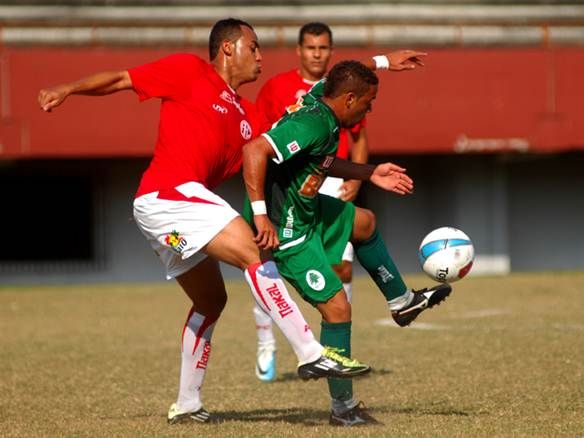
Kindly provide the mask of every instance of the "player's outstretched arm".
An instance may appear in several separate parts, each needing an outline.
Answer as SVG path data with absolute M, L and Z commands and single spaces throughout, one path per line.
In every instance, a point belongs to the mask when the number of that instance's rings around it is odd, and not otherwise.
M 260 249 L 265 250 L 276 249 L 279 245 L 278 233 L 267 215 L 267 210 L 265 202 L 265 194 L 264 189 L 268 160 L 276 156 L 274 151 L 268 141 L 262 135 L 243 146 L 243 177 L 254 215 L 254 222 L 257 232 L 254 240 Z
M 50 88 L 40 90 L 38 97 L 39 104 L 42 110 L 48 112 L 62 103 L 69 96 L 73 94 L 98 96 L 110 94 L 115 92 L 132 88 L 132 82 L 128 71 L 110 71 L 96 74 L 79 80 L 74 82 L 58 85 Z
M 346 179 L 353 179 L 368 180 L 382 189 L 402 195 L 413 193 L 413 180 L 405 173 L 406 169 L 392 163 L 385 163 L 377 165 L 353 163 L 347 160 L 336 158 L 329 170 L 329 175 L 339 177 Z
M 348 131 L 353 143 L 351 150 L 351 162 L 356 163 L 363 164 L 368 162 L 368 143 L 365 126 L 360 128 L 357 132 Z M 362 181 L 357 179 L 351 179 L 349 180 L 345 180 L 341 186 L 340 191 L 341 192 L 340 199 L 346 201 L 353 202 L 357 197 Z
M 405 173 L 405 169 L 392 163 L 387 162 L 376 166 L 369 180 L 374 184 L 383 189 L 401 195 L 412 194 L 414 187 L 413 180 Z
M 400 50 L 366 59 L 362 63 L 372 70 L 381 70 L 388 69 L 391 71 L 401 71 L 414 69 L 418 66 L 424 66 L 423 58 L 427 57 L 427 53 L 410 50 Z

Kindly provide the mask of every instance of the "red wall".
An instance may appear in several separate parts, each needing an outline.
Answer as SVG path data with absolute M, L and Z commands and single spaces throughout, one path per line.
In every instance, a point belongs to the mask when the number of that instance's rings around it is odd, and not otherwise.
M 367 127 L 373 153 L 393 153 L 453 152 L 457 144 L 464 150 L 496 150 L 517 149 L 541 152 L 584 148 L 584 48 L 482 49 L 432 49 L 426 61 L 426 67 L 413 72 L 399 73 L 380 72 L 381 86 Z M 74 96 L 49 115 L 37 108 L 36 97 L 40 88 L 76 79 L 102 70 L 123 69 L 160 57 L 177 49 L 109 48 L 0 48 L 0 158 L 110 156 L 143 156 L 151 153 L 156 134 L 158 101 L 139 103 L 136 96 L 130 92 L 104 97 Z M 258 83 L 243 86 L 240 91 L 245 96 L 253 99 L 263 81 L 278 72 L 295 67 L 297 62 L 294 49 L 264 49 L 264 71 Z M 333 60 L 349 58 L 360 59 L 380 51 L 366 49 L 338 49 Z M 198 49 L 194 52 L 205 57 L 205 50 Z

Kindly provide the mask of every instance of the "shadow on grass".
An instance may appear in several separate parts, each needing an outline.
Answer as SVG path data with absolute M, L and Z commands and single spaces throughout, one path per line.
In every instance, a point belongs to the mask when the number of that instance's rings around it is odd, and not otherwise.
M 280 422 L 292 424 L 298 424 L 306 426 L 316 426 L 328 423 L 330 413 L 328 410 L 324 410 L 309 408 L 297 408 L 283 409 L 274 408 L 270 409 L 261 409 L 246 411 L 219 411 L 213 412 L 212 424 L 241 421 L 242 422 L 272 422 L 276 423 Z M 467 417 L 477 414 L 471 410 L 465 409 L 460 409 L 450 406 L 444 406 L 442 403 L 434 404 L 423 406 L 399 406 L 387 405 L 372 407 L 368 409 L 369 413 L 374 416 L 377 414 L 405 414 L 415 416 L 454 416 Z
M 294 372 L 286 372 L 279 375 L 273 382 L 288 382 L 292 381 L 299 380 L 298 375 Z M 371 373 L 365 376 L 359 377 L 356 379 L 361 379 L 361 378 L 365 379 L 370 376 L 391 374 L 392 372 L 391 370 L 382 368 L 378 369 L 374 368 Z
M 476 413 L 468 409 L 464 409 L 464 410 L 448 406 L 433 404 L 429 406 L 394 406 L 390 405 L 380 406 L 375 409 L 376 412 L 391 414 L 407 414 L 417 416 L 433 415 L 436 416 L 458 416 L 467 417 L 472 415 L 476 415 Z

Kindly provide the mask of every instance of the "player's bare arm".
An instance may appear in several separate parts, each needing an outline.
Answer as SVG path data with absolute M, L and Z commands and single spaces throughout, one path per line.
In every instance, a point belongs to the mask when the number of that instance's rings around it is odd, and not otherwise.
M 277 232 L 267 215 L 265 203 L 265 194 L 264 189 L 268 160 L 277 156 L 268 141 L 262 135 L 243 146 L 243 175 L 246 188 L 254 213 L 254 222 L 257 232 L 254 240 L 258 247 L 263 250 L 267 250 L 276 249 L 279 245 L 279 241 Z
M 347 160 L 336 158 L 329 171 L 329 175 L 349 179 L 369 180 L 374 184 L 383 189 L 400 195 L 404 195 L 413 193 L 414 184 L 412 179 L 405 173 L 406 169 L 392 163 L 385 163 L 377 165 L 369 164 L 359 164 L 351 162 Z
M 427 57 L 427 53 L 410 50 L 397 50 L 399 51 L 390 52 L 386 54 L 367 59 L 361 62 L 372 70 L 379 70 L 388 69 L 391 71 L 401 71 L 414 69 L 418 66 L 424 66 L 423 58 Z
M 349 131 L 352 140 L 351 155 L 351 161 L 355 163 L 364 164 L 368 162 L 368 151 L 366 129 L 362 128 L 356 133 Z M 346 180 L 341 186 L 341 192 L 340 199 L 347 202 L 351 202 L 355 200 L 358 194 L 362 181 L 357 179 L 352 179 L 350 180 Z
M 69 96 L 73 94 L 96 96 L 107 95 L 115 92 L 132 88 L 132 82 L 128 71 L 112 71 L 102 72 L 74 82 L 59 85 L 47 89 L 43 89 L 39 92 L 38 101 L 40 106 L 43 111 L 50 112 L 54 108 L 58 106 Z

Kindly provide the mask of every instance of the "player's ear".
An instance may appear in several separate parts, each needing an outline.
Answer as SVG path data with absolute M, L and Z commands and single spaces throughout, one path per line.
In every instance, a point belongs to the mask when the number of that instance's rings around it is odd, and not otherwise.
M 356 101 L 357 100 L 357 96 L 352 92 L 347 92 L 345 95 L 345 106 L 348 108 L 352 107 Z
M 298 44 L 296 46 L 296 53 L 299 58 L 301 55 L 301 46 L 302 45 Z
M 228 40 L 224 40 L 221 44 L 221 49 L 226 56 L 232 56 L 234 49 L 234 44 L 232 41 Z

